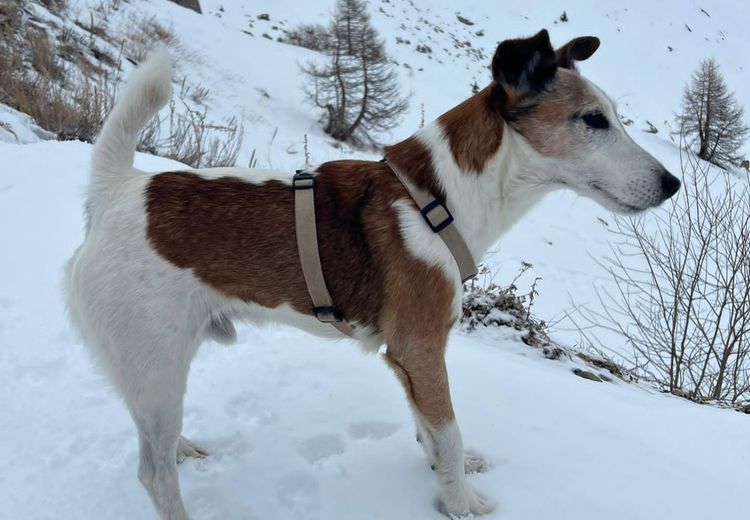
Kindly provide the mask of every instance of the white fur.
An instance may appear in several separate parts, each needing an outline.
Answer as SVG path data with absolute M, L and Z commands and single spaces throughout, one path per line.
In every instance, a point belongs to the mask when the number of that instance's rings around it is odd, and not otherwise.
M 494 508 L 494 504 L 473 491 L 466 482 L 465 476 L 465 458 L 461 436 L 458 426 L 454 420 L 439 428 L 431 431 L 434 444 L 435 456 L 435 470 L 440 487 L 441 501 L 446 513 L 452 516 L 462 516 L 470 514 L 481 515 L 491 512 Z
M 556 187 L 537 182 L 539 164 L 544 160 L 533 149 L 508 126 L 504 128 L 503 141 L 497 152 L 488 160 L 484 170 L 480 174 L 462 171 L 456 163 L 442 128 L 438 123 L 430 123 L 416 134 L 419 140 L 430 150 L 438 182 L 447 196 L 447 205 L 454 216 L 456 225 L 470 249 L 475 259 L 481 259 L 492 244 L 544 195 Z
M 214 168 L 194 169 L 186 169 L 186 171 L 196 174 L 207 179 L 214 179 L 224 177 L 236 177 L 242 179 L 243 181 L 255 184 L 261 184 L 270 181 L 278 181 L 291 186 L 292 184 L 293 175 L 288 172 L 265 169 L 254 169 L 238 167 L 218 167 Z
M 601 89 L 585 78 L 576 76 L 585 85 L 587 102 L 586 111 L 598 111 L 605 115 L 610 125 L 608 129 L 590 131 L 587 139 L 579 139 L 577 144 L 566 157 L 558 159 L 546 173 L 553 181 L 561 181 L 579 194 L 592 199 L 611 211 L 624 214 L 634 214 L 658 205 L 664 200 L 661 181 L 663 176 L 668 174 L 661 163 L 642 148 L 629 136 L 619 118 L 614 103 Z M 581 131 L 581 122 L 573 124 L 575 132 Z M 575 74 L 569 71 L 560 71 L 559 74 Z M 567 129 L 569 134 L 574 133 Z
M 105 202 L 113 193 L 115 187 L 126 179 L 126 173 L 131 172 L 139 132 L 146 124 L 171 98 L 171 80 L 173 69 L 171 57 L 164 49 L 155 52 L 134 72 L 104 126 L 97 140 L 92 160 L 91 176 L 89 186 L 89 211 L 95 211 L 94 202 Z
M 547 160 L 534 151 L 528 144 L 509 127 L 505 127 L 502 147 L 488 160 L 484 173 L 462 172 L 455 161 L 442 129 L 437 123 L 430 123 L 415 135 L 430 150 L 438 182 L 447 196 L 446 204 L 455 218 L 455 225 L 463 237 L 476 260 L 483 258 L 489 248 L 527 211 L 547 193 L 559 187 L 541 178 L 537 172 L 545 169 Z M 394 205 L 398 212 L 401 232 L 408 249 L 413 255 L 429 264 L 442 268 L 448 280 L 453 280 L 456 288 L 455 305 L 457 316 L 461 313 L 462 284 L 455 260 L 442 239 L 425 226 L 423 218 L 410 202 L 404 199 L 397 201 Z
M 546 194 L 558 187 L 538 178 L 538 172 L 545 160 L 509 127 L 504 128 L 503 146 L 488 160 L 484 173 L 462 172 L 455 161 L 442 128 L 436 123 L 430 123 L 415 135 L 430 151 L 439 185 L 447 195 L 446 203 L 455 219 L 455 224 L 476 260 L 483 258 L 490 246 L 527 211 Z M 413 255 L 431 265 L 440 267 L 455 286 L 454 305 L 456 316 L 460 316 L 462 300 L 462 285 L 458 268 L 454 258 L 442 239 L 425 225 L 422 217 L 408 200 L 402 199 L 393 204 L 398 213 L 401 232 L 408 249 Z

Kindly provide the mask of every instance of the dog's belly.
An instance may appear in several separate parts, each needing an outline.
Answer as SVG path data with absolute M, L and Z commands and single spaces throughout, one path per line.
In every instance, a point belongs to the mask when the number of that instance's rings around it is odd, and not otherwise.
M 272 308 L 253 303 L 248 303 L 236 298 L 226 298 L 217 294 L 218 300 L 215 315 L 234 321 L 244 322 L 255 326 L 280 325 L 291 326 L 316 336 L 328 339 L 348 339 L 331 325 L 318 321 L 315 317 L 296 312 L 288 303 Z M 376 351 L 384 342 L 383 337 L 370 327 L 352 323 L 355 331 L 355 338 L 366 351 Z M 210 322 L 207 327 L 208 337 L 216 339 L 211 333 L 213 328 Z

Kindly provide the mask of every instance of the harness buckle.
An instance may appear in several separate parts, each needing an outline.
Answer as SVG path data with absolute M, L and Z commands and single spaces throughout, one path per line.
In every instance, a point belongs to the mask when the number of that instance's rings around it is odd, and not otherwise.
M 292 185 L 295 190 L 311 189 L 315 188 L 317 183 L 315 174 L 310 173 L 298 170 L 293 177 L 293 181 Z
M 445 205 L 437 199 L 433 199 L 432 201 L 421 209 L 420 213 L 433 232 L 437 233 L 449 226 L 454 220 L 453 216 Z
M 332 323 L 338 323 L 343 321 L 343 317 L 336 307 L 330 306 L 324 306 L 320 307 L 313 307 L 313 313 L 320 322 L 329 324 Z

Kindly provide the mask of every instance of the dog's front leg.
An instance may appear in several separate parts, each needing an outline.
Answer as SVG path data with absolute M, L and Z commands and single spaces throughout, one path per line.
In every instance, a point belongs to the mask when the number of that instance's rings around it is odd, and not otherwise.
M 450 395 L 447 372 L 444 359 L 446 335 L 435 345 L 436 338 L 423 341 L 395 341 L 388 344 L 386 358 L 403 384 L 416 418 L 420 436 L 437 475 L 443 511 L 449 515 L 485 514 L 493 511 L 493 504 L 477 494 L 470 488 L 465 478 L 465 459 L 462 439 L 455 417 Z

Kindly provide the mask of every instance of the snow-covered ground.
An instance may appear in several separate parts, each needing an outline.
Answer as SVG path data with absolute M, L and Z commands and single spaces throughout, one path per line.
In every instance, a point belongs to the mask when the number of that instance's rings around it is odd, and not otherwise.
M 54 138 L 54 134 L 50 133 L 38 127 L 31 117 L 12 108 L 0 103 L 0 142 L 7 142 L 21 144 L 33 143 Z
M 487 456 L 492 471 L 468 478 L 473 486 L 499 504 L 491 519 L 745 519 L 750 471 L 750 422 L 747 415 L 697 405 L 638 386 L 587 381 L 571 374 L 572 362 L 546 360 L 505 330 L 472 335 L 456 332 L 451 339 L 448 361 L 455 404 L 466 446 Z M 195 519 L 438 519 L 436 483 L 417 443 L 402 390 L 383 362 L 345 341 L 328 343 L 289 328 L 241 328 L 237 346 L 204 345 L 193 364 L 185 406 L 185 434 L 209 449 L 209 459 L 184 463 L 179 470 L 186 505 Z M 0 107 L 0 121 L 10 121 L 19 139 L 0 137 L 0 440 L 0 519 L 154 519 L 150 501 L 136 479 L 137 447 L 135 430 L 124 408 L 67 325 L 59 289 L 62 265 L 83 238 L 82 204 L 91 146 L 75 142 L 40 142 L 23 116 Z M 616 98 L 635 138 L 675 172 L 680 161 L 665 124 L 677 108 L 682 87 L 700 58 L 715 54 L 739 100 L 750 102 L 746 49 L 750 47 L 746 6 L 741 2 L 680 1 L 611 3 L 577 1 L 573 3 L 537 2 L 501 7 L 487 0 L 461 7 L 460 14 L 476 23 L 470 27 L 456 20 L 456 2 L 372 1 L 373 19 L 401 67 L 403 84 L 412 93 L 412 109 L 389 141 L 407 136 L 418 126 L 421 103 L 429 120 L 468 96 L 472 81 L 487 82 L 486 66 L 497 40 L 549 28 L 555 43 L 586 33 L 602 37 L 602 48 L 581 69 Z M 180 72 L 211 89 L 210 111 L 218 118 L 241 113 L 246 133 L 242 161 L 255 149 L 260 165 L 292 170 L 303 162 L 302 136 L 308 133 L 314 162 L 353 155 L 352 150 L 332 147 L 305 102 L 296 63 L 316 58 L 312 52 L 262 38 L 301 22 L 323 21 L 333 2 L 203 0 L 204 17 L 164 1 L 134 0 L 121 8 L 153 15 L 171 25 L 191 59 Z M 560 191 L 548 197 L 501 240 L 488 260 L 502 281 L 515 273 L 521 260 L 534 264 L 532 276 L 543 276 L 534 312 L 551 320 L 571 304 L 592 301 L 592 283 L 608 283 L 593 259 L 606 254 L 609 213 L 590 202 Z M 157 170 L 175 166 L 164 160 L 139 154 L 137 166 Z M 477 62 L 465 47 L 454 48 L 453 41 L 470 41 L 488 57 Z M 558 329 L 554 338 L 573 344 L 576 335 Z M 661 130 L 655 135 L 642 133 L 648 119 Z M 430 56 L 414 51 L 419 42 L 433 48 Z M 565 8 L 571 21 L 554 23 Z M 70 1 L 85 13 L 86 0 Z M 269 13 L 270 21 L 256 19 L 259 13 Z M 411 44 L 395 43 L 397 35 Z

